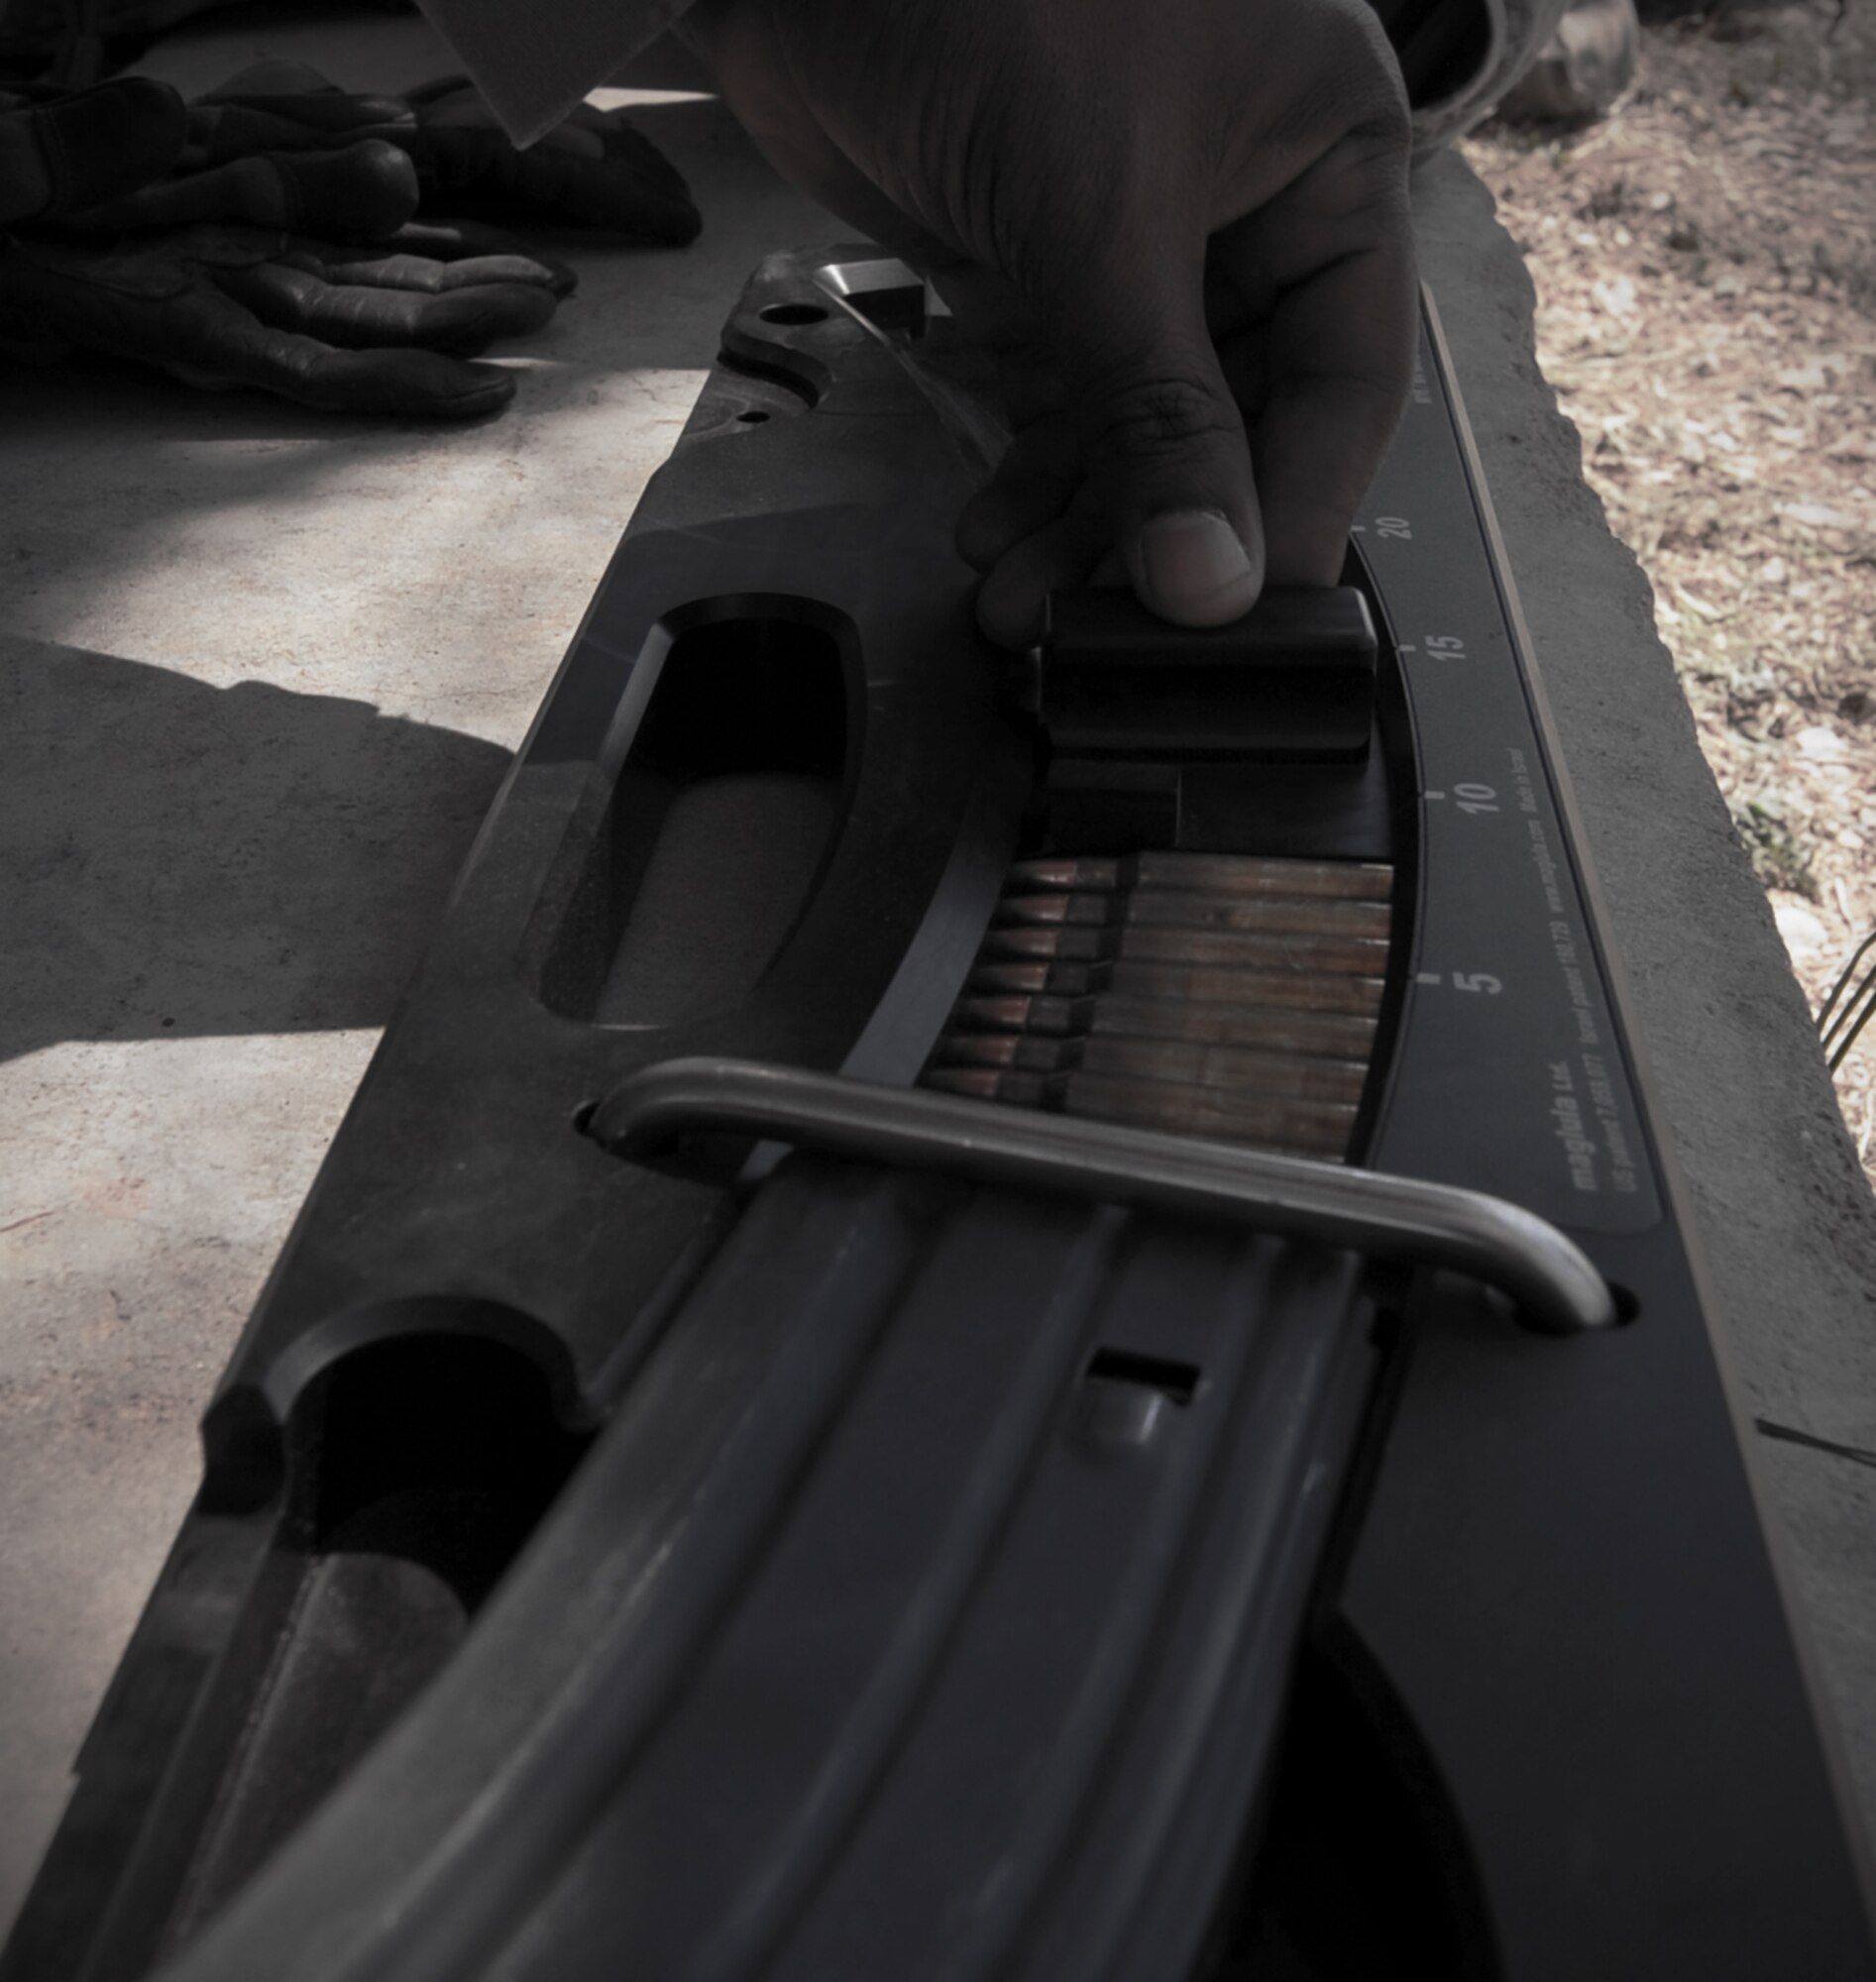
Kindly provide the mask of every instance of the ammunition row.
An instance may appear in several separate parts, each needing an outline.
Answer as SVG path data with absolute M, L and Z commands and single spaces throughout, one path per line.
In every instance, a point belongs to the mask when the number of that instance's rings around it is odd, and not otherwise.
M 1146 852 L 1122 858 L 1053 857 L 1014 863 L 1008 874 L 1012 891 L 1129 891 L 1140 888 L 1197 892 L 1228 897 L 1269 895 L 1386 902 L 1391 899 L 1392 868 L 1387 864 L 1166 852 Z
M 1389 905 L 1362 900 L 1273 896 L 1217 896 L 1191 891 L 1163 892 L 1141 889 L 1129 891 L 1026 894 L 1005 899 L 998 908 L 996 926 L 1002 929 L 1152 929 L 1171 931 L 1222 932 L 1265 936 L 1298 936 L 1312 938 L 1379 941 L 1384 945 L 1390 925 Z
M 972 973 L 927 1067 L 925 1083 L 939 1091 L 1321 1156 L 1345 1154 L 1374 1048 L 1389 934 L 1391 869 L 1376 864 L 1144 852 L 1124 859 L 1051 858 L 1015 864 Z

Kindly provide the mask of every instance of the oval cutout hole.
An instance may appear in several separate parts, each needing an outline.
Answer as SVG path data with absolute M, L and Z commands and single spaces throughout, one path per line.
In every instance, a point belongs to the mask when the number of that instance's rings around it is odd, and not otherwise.
M 544 1372 L 523 1352 L 477 1332 L 453 1332 L 447 1299 L 428 1304 L 421 1332 L 366 1342 L 319 1375 L 294 1405 L 289 1429 L 296 1503 L 286 1531 L 301 1562 L 291 1616 L 246 1703 L 241 1739 L 219 1783 L 215 1816 L 204 1827 L 169 1931 L 180 1940 L 245 1883 L 454 1656 L 471 1621 L 584 1456 L 589 1438 L 561 1422 Z M 457 1316 L 466 1330 L 482 1320 L 466 1302 Z
M 620 938 L 591 1015 L 601 1025 L 661 1026 L 735 1006 L 752 990 L 803 907 L 837 819 L 837 785 L 809 771 L 726 770 L 686 782 L 671 794 L 652 837 Z
M 732 1010 L 748 998 L 806 910 L 845 817 L 851 736 L 857 722 L 857 646 L 844 620 L 810 602 L 765 597 L 710 602 L 663 622 L 638 663 L 649 688 L 608 798 L 570 851 L 578 873 L 553 910 L 556 930 L 543 961 L 539 991 L 550 1008 L 593 1024 L 634 1028 L 663 1028 Z
M 829 313 L 826 308 L 808 303 L 783 303 L 767 306 L 758 313 L 764 322 L 786 326 L 803 326 L 826 321 Z

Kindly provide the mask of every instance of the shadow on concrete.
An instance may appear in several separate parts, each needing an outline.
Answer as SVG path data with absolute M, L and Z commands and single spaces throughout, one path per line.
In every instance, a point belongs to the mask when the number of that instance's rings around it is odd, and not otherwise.
M 151 665 L 37 641 L 0 637 L 0 1058 L 58 1042 L 363 1028 L 384 1024 L 428 939 L 452 882 L 510 759 L 503 748 L 460 733 L 385 716 L 364 702 L 297 694 L 253 681 L 218 690 Z

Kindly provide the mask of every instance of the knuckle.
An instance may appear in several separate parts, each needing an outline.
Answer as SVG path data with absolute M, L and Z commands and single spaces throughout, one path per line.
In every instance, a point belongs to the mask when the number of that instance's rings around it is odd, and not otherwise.
M 1212 441 L 1230 437 L 1238 431 L 1238 420 L 1207 380 L 1163 372 L 1152 377 L 1127 379 L 1098 393 L 1090 405 L 1090 445 L 1104 452 L 1145 460 L 1178 457 Z
M 1378 13 L 1366 0 L 1340 0 L 1319 18 L 1315 58 L 1291 108 L 1295 139 L 1307 146 L 1311 141 L 1354 146 L 1379 162 L 1398 158 L 1404 162 L 1411 140 L 1409 106 L 1399 67 Z

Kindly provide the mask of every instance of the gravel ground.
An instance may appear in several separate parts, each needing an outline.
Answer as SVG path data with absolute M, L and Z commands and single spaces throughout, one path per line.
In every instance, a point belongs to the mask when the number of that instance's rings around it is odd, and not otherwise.
M 1710 761 L 1770 896 L 1797 974 L 1817 1010 L 1876 919 L 1876 9 L 1866 0 L 1740 8 L 1645 27 L 1636 83 L 1605 121 L 1573 132 L 1490 123 L 1464 146 L 1527 258 L 1538 293 L 1538 355 L 1583 437 L 1587 477 L 1653 582 L 1659 630 L 1674 656 Z M 1839 1102 L 1868 1171 L 1876 1181 L 1876 1022 L 1837 1070 Z

